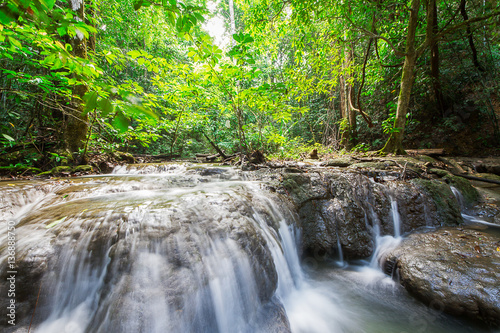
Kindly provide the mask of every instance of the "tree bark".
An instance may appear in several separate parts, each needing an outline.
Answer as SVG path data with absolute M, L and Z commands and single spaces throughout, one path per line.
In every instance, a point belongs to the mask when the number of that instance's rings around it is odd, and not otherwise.
M 438 109 L 441 113 L 443 115 L 447 107 L 442 91 L 440 80 L 440 67 L 439 48 L 437 39 L 435 37 L 438 32 L 437 7 L 436 0 L 429 0 L 427 4 L 427 24 L 426 37 L 430 42 L 430 65 L 431 77 L 433 88 L 433 96 Z
M 351 84 L 347 81 L 349 81 L 348 67 L 350 66 L 352 53 L 350 49 L 346 51 L 343 67 L 343 73 L 340 77 L 340 108 L 342 120 L 344 126 L 341 130 L 341 140 L 340 145 L 347 149 L 351 149 L 353 146 L 353 140 L 355 140 L 356 132 L 356 115 L 354 110 L 352 110 L 350 101 L 352 90 Z
M 410 17 L 408 25 L 408 30 L 406 42 L 406 50 L 399 95 L 396 115 L 396 119 L 394 125 L 394 130 L 385 145 L 381 151 L 382 153 L 405 154 L 402 143 L 404 135 L 406 121 L 406 117 L 409 107 L 412 88 L 414 81 L 415 66 L 417 57 L 416 46 L 416 31 L 418 20 L 418 15 L 420 4 L 420 0 L 412 0 L 410 11 Z
M 76 85 L 73 89 L 73 95 L 76 96 L 69 101 L 70 107 L 66 115 L 66 119 L 64 131 L 64 139 L 66 148 L 72 153 L 77 152 L 84 147 L 86 136 L 88 129 L 88 119 L 87 115 L 82 115 L 84 108 L 81 100 L 88 90 L 85 85 Z M 87 59 L 87 44 L 84 36 L 77 35 L 71 39 L 71 43 L 73 50 L 73 55 L 83 59 Z M 79 2 L 70 3 L 73 7 L 72 9 L 75 11 L 77 16 L 85 23 L 85 4 L 83 0 Z M 79 7 L 75 7 L 75 5 L 79 5 Z
M 481 65 L 478 60 L 476 47 L 475 46 L 472 31 L 470 25 L 471 24 L 467 24 L 466 29 L 469 45 L 471 49 L 474 67 L 475 66 L 479 71 L 484 72 L 485 70 Z M 468 21 L 469 20 L 468 15 L 466 9 L 466 0 L 461 0 L 460 7 L 460 11 L 464 21 Z

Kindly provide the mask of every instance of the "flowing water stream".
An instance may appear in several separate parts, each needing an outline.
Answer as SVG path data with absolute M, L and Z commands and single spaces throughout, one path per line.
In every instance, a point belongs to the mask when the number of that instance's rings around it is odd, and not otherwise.
M 120 167 L 113 174 L 69 180 L 7 183 L 0 185 L 2 190 L 0 215 L 2 222 L 13 221 L 16 225 L 19 273 L 25 279 L 18 282 L 18 288 L 24 288 L 25 304 L 33 302 L 33 295 L 40 293 L 31 331 L 43 333 L 118 332 L 296 332 L 479 332 L 478 328 L 449 317 L 416 301 L 389 277 L 381 272 L 378 261 L 384 252 L 397 246 L 401 240 L 399 215 L 396 200 L 391 201 L 394 235 L 381 236 L 376 228 L 376 250 L 371 260 L 347 263 L 316 258 L 299 259 L 300 230 L 292 212 L 274 196 L 262 190 L 260 181 L 244 181 L 237 172 L 229 168 L 196 168 L 183 165 L 166 165 L 138 168 Z M 31 318 L 31 307 L 17 327 L 8 327 L 9 332 L 25 332 Z M 6 244 L 5 235 L 0 235 L 0 244 Z M 2 249 L 2 263 L 7 259 Z

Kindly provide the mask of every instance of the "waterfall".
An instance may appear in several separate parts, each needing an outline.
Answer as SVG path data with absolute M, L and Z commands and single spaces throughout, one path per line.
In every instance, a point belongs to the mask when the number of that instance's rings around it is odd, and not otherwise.
M 456 188 L 452 186 L 450 186 L 451 189 L 461 209 L 461 215 L 464 221 L 465 221 L 469 223 L 476 223 L 486 225 L 492 227 L 498 228 L 499 226 L 498 224 L 492 223 L 484 220 L 484 219 L 474 216 L 467 214 L 465 207 L 465 200 L 462 193 Z
M 391 198 L 391 213 L 393 221 L 394 229 L 394 237 L 397 238 L 401 237 L 401 219 L 399 214 L 398 209 L 397 201 L 392 197 Z
M 361 265 L 343 260 L 340 238 L 337 229 L 337 246 L 342 266 L 314 257 L 305 258 L 303 266 L 299 257 L 301 229 L 293 211 L 276 195 L 262 190 L 262 183 L 242 179 L 236 170 L 229 168 L 210 168 L 185 165 L 146 165 L 138 167 L 119 167 L 113 174 L 31 184 L 16 184 L 0 194 L 2 217 L 16 224 L 20 270 L 28 284 L 19 285 L 25 292 L 24 306 L 38 302 L 31 331 L 38 333 L 69 332 L 74 333 L 135 332 L 287 332 L 302 333 L 371 332 L 374 326 L 380 331 L 402 331 L 408 313 L 430 321 L 435 319 L 398 290 L 393 281 L 380 271 L 379 263 L 385 252 L 397 246 L 401 240 L 401 223 L 396 200 L 391 198 L 389 217 L 393 219 L 394 235 L 381 235 L 380 226 L 374 224 L 375 250 L 370 262 Z M 19 320 L 20 330 L 27 330 L 32 313 Z M 440 328 L 443 319 L 429 325 Z M 445 326 L 458 332 L 455 325 Z M 379 222 L 379 217 L 371 216 L 371 220 Z

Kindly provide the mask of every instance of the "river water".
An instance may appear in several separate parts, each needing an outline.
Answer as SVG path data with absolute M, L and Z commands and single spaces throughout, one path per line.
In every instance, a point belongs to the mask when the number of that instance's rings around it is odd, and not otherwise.
M 261 182 L 244 180 L 238 172 L 229 168 L 194 167 L 183 165 L 121 167 L 109 175 L 62 180 L 1 183 L 1 224 L 16 224 L 17 263 L 22 279 L 18 279 L 17 288 L 25 290 L 17 301 L 25 311 L 15 327 L 5 326 L 7 332 L 26 332 L 32 319 L 31 331 L 40 333 L 129 332 L 285 332 L 289 329 L 294 332 L 482 332 L 480 328 L 445 315 L 440 310 L 427 307 L 415 300 L 390 277 L 382 273 L 378 266 L 378 257 L 401 242 L 399 214 L 396 201 L 392 200 L 391 206 L 395 229 L 394 235 L 376 236 L 377 248 L 373 257 L 365 261 L 350 262 L 314 257 L 300 258 L 300 230 L 292 212 L 273 195 L 263 190 Z M 6 250 L 2 248 L 2 271 L 7 259 Z M 6 244 L 6 235 L 0 235 L 0 244 Z

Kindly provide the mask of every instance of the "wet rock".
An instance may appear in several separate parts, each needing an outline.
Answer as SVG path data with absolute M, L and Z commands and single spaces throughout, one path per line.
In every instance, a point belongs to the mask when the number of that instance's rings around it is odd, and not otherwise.
M 493 326 L 500 326 L 500 272 L 500 237 L 482 230 L 455 228 L 444 228 L 437 231 L 421 234 L 414 234 L 405 239 L 399 247 L 387 254 L 385 261 L 385 268 L 395 267 L 388 274 L 397 271 L 401 284 L 411 293 L 428 305 L 451 314 L 481 321 Z
M 462 223 L 461 208 L 449 185 L 438 181 L 419 179 L 414 179 L 410 182 L 416 186 L 418 191 L 428 196 L 430 199 L 436 213 L 432 218 L 437 220 L 437 225 L 446 226 L 456 225 Z
M 129 153 L 122 152 L 116 151 L 118 152 L 113 152 L 112 155 L 117 161 L 123 161 L 127 163 L 131 164 L 136 162 L 135 159 L 133 155 Z
M 80 165 L 73 168 L 72 172 L 92 172 L 94 171 L 92 166 L 88 165 Z
M 479 173 L 478 176 L 485 179 L 497 181 L 500 181 L 500 176 L 498 175 L 487 173 Z
M 306 255 L 315 257 L 327 255 L 334 257 L 338 256 L 341 247 L 344 257 L 348 259 L 367 258 L 373 253 L 376 235 L 395 235 L 395 218 L 400 220 L 399 232 L 403 234 L 425 226 L 457 225 L 462 222 L 459 206 L 449 186 L 443 183 L 420 180 L 409 182 L 396 181 L 385 184 L 378 183 L 363 175 L 355 172 L 333 172 L 321 171 L 298 174 L 283 174 L 281 185 L 283 190 L 278 192 L 288 195 L 299 214 L 303 237 L 303 249 Z M 392 213 L 393 200 L 398 214 Z
M 69 175 L 72 171 L 72 167 L 70 166 L 58 166 L 51 169 L 51 170 L 40 173 L 39 176 L 49 176 L 47 175 L 54 176 Z
M 465 202 L 463 203 L 468 209 L 480 201 L 481 197 L 479 193 L 471 184 L 468 180 L 462 177 L 456 176 L 449 172 L 445 170 L 437 169 L 430 169 L 431 172 L 436 174 L 441 177 L 446 183 L 455 188 L 461 193 Z
M 257 325 L 252 325 L 253 332 L 266 333 L 291 333 L 290 323 L 287 317 L 286 312 L 283 306 L 280 301 L 274 298 L 265 305 L 259 313 L 257 317 L 256 323 L 260 323 Z
M 349 168 L 355 169 L 360 168 L 368 168 L 380 170 L 384 170 L 389 169 L 392 167 L 397 166 L 395 162 L 387 160 L 384 161 L 366 162 L 364 162 L 356 163 L 349 166 Z
M 347 167 L 353 164 L 357 162 L 353 159 L 349 157 L 344 157 L 346 158 L 341 157 L 339 158 L 337 158 L 326 161 L 321 163 L 322 166 L 335 167 Z

